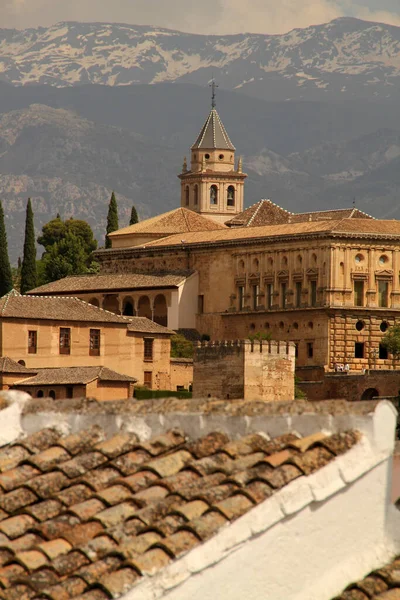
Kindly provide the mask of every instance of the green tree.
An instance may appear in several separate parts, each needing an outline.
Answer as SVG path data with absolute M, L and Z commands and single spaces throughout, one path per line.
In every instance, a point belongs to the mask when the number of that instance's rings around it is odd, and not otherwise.
M 7 238 L 4 219 L 4 213 L 1 201 L 0 202 L 0 298 L 6 294 L 12 289 L 13 285 L 13 281 L 11 268 L 9 260 Z
M 67 276 L 96 272 L 98 264 L 91 257 L 92 252 L 97 248 L 97 242 L 94 238 L 92 230 L 87 222 L 70 218 L 64 222 L 59 215 L 42 227 L 42 234 L 37 240 L 45 249 L 38 270 L 40 274 L 40 283 L 42 284 L 57 280 Z
M 105 248 L 111 248 L 111 241 L 108 237 L 108 233 L 109 234 L 119 229 L 118 218 L 118 209 L 114 191 L 112 194 L 109 205 L 108 209 L 107 222 L 106 234 L 105 243 Z
M 133 225 L 139 222 L 138 215 L 135 206 L 132 206 L 130 220 L 129 225 Z
M 34 233 L 34 221 L 32 207 L 30 197 L 27 203 L 26 213 L 25 232 L 23 256 L 21 271 L 21 293 L 24 294 L 28 291 L 36 287 L 37 283 L 36 258 L 35 231 Z
M 194 347 L 192 342 L 186 339 L 182 334 L 176 334 L 171 337 L 171 357 L 176 358 L 193 358 L 194 351 Z
M 85 253 L 89 256 L 97 247 L 97 242 L 94 237 L 93 232 L 89 224 L 85 221 L 71 218 L 63 222 L 59 215 L 43 226 L 42 230 L 42 234 L 37 240 L 40 245 L 44 246 L 46 252 L 48 252 L 55 243 L 60 243 L 66 236 L 69 232 L 79 237 L 82 242 Z
M 395 325 L 390 327 L 382 338 L 381 343 L 393 357 L 394 360 L 398 360 L 400 357 L 400 325 Z
M 82 239 L 69 230 L 66 234 L 58 243 L 54 243 L 44 255 L 42 259 L 42 275 L 44 283 L 54 281 L 72 275 L 84 274 L 88 272 L 87 257 Z

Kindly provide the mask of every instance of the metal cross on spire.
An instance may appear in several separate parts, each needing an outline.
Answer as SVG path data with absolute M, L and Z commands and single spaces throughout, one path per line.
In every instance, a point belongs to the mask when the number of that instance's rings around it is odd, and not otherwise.
M 214 77 L 213 77 L 210 84 L 208 85 L 211 87 L 212 91 L 212 97 L 211 104 L 213 110 L 216 106 L 216 88 L 220 87 L 215 83 L 215 81 Z

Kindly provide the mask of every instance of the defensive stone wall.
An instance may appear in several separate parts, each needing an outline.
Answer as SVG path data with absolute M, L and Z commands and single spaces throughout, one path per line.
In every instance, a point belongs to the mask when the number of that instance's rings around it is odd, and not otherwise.
M 239 341 L 205 342 L 200 342 L 195 349 L 193 383 L 193 392 L 195 397 L 209 397 L 225 399 L 236 399 L 272 401 L 294 400 L 295 344 L 290 342 L 237 340 Z

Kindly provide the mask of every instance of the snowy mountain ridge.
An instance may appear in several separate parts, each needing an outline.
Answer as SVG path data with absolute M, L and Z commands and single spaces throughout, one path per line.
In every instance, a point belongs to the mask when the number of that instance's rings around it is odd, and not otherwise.
M 400 93 L 400 27 L 363 21 L 352 18 L 340 18 L 326 24 L 299 29 L 280 35 L 243 34 L 214 36 L 189 34 L 166 29 L 122 24 L 63 22 L 47 28 L 27 29 L 23 31 L 0 29 L 0 79 L 16 85 L 44 83 L 59 87 L 91 83 L 107 85 L 150 84 L 169 81 L 182 81 L 204 85 L 213 71 L 222 87 L 239 90 L 258 97 L 309 98 L 310 94 L 324 97 L 329 93 L 355 97 L 368 95 L 383 98 Z

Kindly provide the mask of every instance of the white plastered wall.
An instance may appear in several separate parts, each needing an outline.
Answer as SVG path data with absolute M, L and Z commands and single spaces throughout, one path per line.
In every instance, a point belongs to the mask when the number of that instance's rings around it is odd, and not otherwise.
M 194 273 L 186 279 L 178 288 L 179 300 L 179 328 L 195 329 L 196 325 L 196 315 L 198 308 L 198 274 Z
M 390 403 L 381 403 L 375 411 L 361 441 L 352 449 L 313 475 L 296 480 L 229 526 L 222 529 L 215 537 L 176 561 L 155 577 L 147 577 L 122 600 L 216 600 L 330 600 L 350 583 L 362 578 L 372 570 L 389 562 L 400 548 L 400 540 L 393 534 L 400 529 L 400 513 L 390 505 L 391 457 L 394 442 L 395 412 Z

